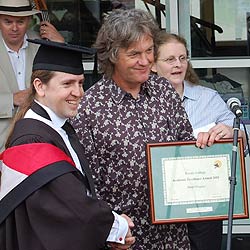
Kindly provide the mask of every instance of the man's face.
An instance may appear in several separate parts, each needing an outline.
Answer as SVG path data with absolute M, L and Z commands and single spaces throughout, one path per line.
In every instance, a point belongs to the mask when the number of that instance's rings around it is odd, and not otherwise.
M 152 37 L 148 35 L 144 35 L 139 41 L 133 43 L 126 49 L 119 49 L 117 61 L 115 63 L 115 67 L 114 72 L 112 78 L 119 86 L 127 88 L 132 88 L 136 86 L 140 85 L 148 79 L 153 61 L 154 57 L 154 46 Z
M 6 15 L 0 15 L 0 29 L 2 33 L 3 38 L 8 47 L 14 50 L 18 49 L 22 46 L 23 42 L 24 36 L 28 28 L 30 20 L 30 16 L 22 17 L 18 17 Z
M 48 107 L 57 114 L 60 118 L 69 118 L 73 117 L 77 114 L 79 102 L 83 96 L 83 82 L 84 78 L 83 75 L 76 75 L 60 72 L 55 72 L 54 76 L 51 79 L 47 84 L 41 84 L 39 90 L 38 101 Z M 35 78 L 34 82 L 37 80 Z

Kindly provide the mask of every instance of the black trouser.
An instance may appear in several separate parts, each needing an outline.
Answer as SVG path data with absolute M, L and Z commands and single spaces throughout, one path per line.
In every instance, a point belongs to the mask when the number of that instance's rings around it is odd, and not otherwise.
M 191 246 L 191 250 L 221 250 L 222 238 L 222 221 L 209 221 L 203 222 L 196 222 L 188 223 L 188 234 L 190 241 Z

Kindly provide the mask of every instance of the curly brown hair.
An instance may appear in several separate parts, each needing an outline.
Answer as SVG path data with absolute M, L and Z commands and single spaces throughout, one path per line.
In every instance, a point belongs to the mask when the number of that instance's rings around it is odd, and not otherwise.
M 156 37 L 156 33 L 159 31 L 159 27 L 157 23 L 153 17 L 150 13 L 143 10 L 137 9 L 131 9 L 123 10 L 119 9 L 113 11 L 105 20 L 98 33 L 96 41 L 94 46 L 97 50 L 98 62 L 99 69 L 101 73 L 104 73 L 106 77 L 111 78 L 114 70 L 114 65 L 117 59 L 119 48 L 128 48 L 132 43 L 140 40 L 140 38 L 146 34 L 150 35 L 153 39 Z

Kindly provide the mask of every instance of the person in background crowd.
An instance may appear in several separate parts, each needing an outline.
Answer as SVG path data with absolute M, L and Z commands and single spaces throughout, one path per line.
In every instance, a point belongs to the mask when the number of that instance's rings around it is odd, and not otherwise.
M 35 57 L 33 65 L 32 81 L 29 98 L 17 114 L 13 128 L 6 143 L 6 149 L 0 156 L 2 163 L 2 171 L 0 191 L 0 250 L 25 250 L 29 249 L 44 250 L 66 250 L 70 249 L 79 250 L 85 249 L 92 250 L 99 250 L 104 248 L 106 240 L 114 250 L 127 249 L 133 244 L 135 239 L 131 234 L 130 227 L 135 226 L 130 218 L 125 215 L 121 216 L 112 211 L 106 203 L 96 198 L 92 177 L 87 163 L 83 154 L 83 148 L 75 134 L 74 129 L 66 120 L 76 115 L 79 102 L 83 95 L 83 85 L 84 79 L 82 61 L 82 53 L 93 53 L 89 49 L 70 46 L 70 45 L 43 40 L 32 40 L 33 43 L 41 44 Z
M 92 170 L 94 175 L 98 194 L 101 198 L 106 200 L 115 211 L 124 212 L 133 219 L 136 226 L 134 234 L 137 239 L 132 249 L 139 250 L 155 249 L 160 250 L 168 249 L 189 250 L 190 246 L 186 224 L 179 223 L 175 224 L 155 225 L 151 223 L 149 212 L 149 197 L 146 156 L 146 144 L 150 142 L 193 141 L 192 128 L 179 96 L 172 86 L 165 78 L 150 74 L 151 68 L 154 61 L 154 40 L 160 29 L 150 13 L 137 9 L 113 11 L 104 22 L 98 34 L 95 44 L 99 62 L 100 71 L 104 74 L 102 79 L 86 91 L 85 95 L 79 107 L 79 113 L 72 122 L 83 145 Z M 211 145 L 213 141 L 208 142 L 208 133 L 200 133 L 195 146 L 203 148 L 207 145 Z
M 0 0 L 0 52 L 1 56 L 0 73 L 0 148 L 0 152 L 4 149 L 4 145 L 12 117 L 16 114 L 17 108 L 23 104 L 28 92 L 27 88 L 29 87 L 30 81 L 32 62 L 37 51 L 38 46 L 34 44 L 30 44 L 27 42 L 27 38 L 38 38 L 39 34 L 28 30 L 32 15 L 40 13 L 38 11 L 32 8 L 30 2 L 27 0 Z M 42 22 L 40 28 L 40 38 L 61 42 L 65 40 L 51 23 L 46 22 Z
M 233 130 L 232 126 L 235 115 L 229 110 L 225 102 L 215 90 L 199 85 L 199 79 L 193 69 L 188 57 L 188 52 L 186 40 L 180 36 L 175 34 L 170 34 L 165 31 L 160 31 L 156 37 L 156 45 L 155 62 L 152 68 L 152 71 L 169 80 L 169 81 L 178 93 L 183 103 L 183 105 L 188 115 L 188 118 L 194 130 L 196 135 L 201 131 L 207 131 L 213 139 L 218 140 L 222 138 L 233 138 Z M 188 223 L 188 233 L 190 240 L 192 250 L 221 250 L 222 232 L 222 221 L 210 221 L 208 222 L 202 222 Z M 244 133 L 241 129 L 239 132 L 239 136 L 244 138 L 246 142 L 246 138 Z

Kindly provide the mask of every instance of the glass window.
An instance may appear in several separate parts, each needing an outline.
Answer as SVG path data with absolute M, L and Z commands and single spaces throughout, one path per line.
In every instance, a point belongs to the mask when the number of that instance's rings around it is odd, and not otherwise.
M 250 1 L 248 0 L 190 0 L 190 26 L 191 48 L 192 57 L 220 57 L 233 56 L 237 57 L 248 56 L 250 55 L 249 47 L 250 41 Z
M 114 9 L 122 8 L 124 9 L 131 8 L 135 8 L 135 0 L 46 0 L 46 6 L 39 7 L 34 3 L 40 1 L 33 1 L 33 6 L 35 6 L 43 12 L 41 16 L 35 15 L 33 16 L 31 28 L 36 31 L 39 31 L 40 18 L 45 17 L 49 17 L 49 20 L 63 36 L 66 42 L 84 46 L 91 47 L 95 41 L 97 34 L 103 19 L 107 15 Z M 100 78 L 100 76 L 97 71 L 97 67 L 93 56 L 84 55 L 83 62 L 85 70 L 85 80 L 84 87 L 86 91 L 89 87 Z M 144 2 L 140 0 L 140 4 L 144 7 Z
M 132 0 L 120 0 L 122 1 L 114 0 L 50 0 L 46 0 L 49 16 L 50 22 L 57 28 L 64 37 L 67 42 L 75 44 L 79 44 L 85 46 L 91 46 L 94 42 L 104 16 L 114 9 L 121 8 L 134 8 L 136 3 Z M 37 29 L 39 25 L 35 25 L 40 22 L 39 18 L 35 15 L 33 25 L 33 29 Z
M 43 15 L 39 16 L 35 15 L 33 17 L 31 28 L 34 30 L 39 31 L 39 23 L 42 16 L 48 16 L 50 21 L 64 37 L 66 42 L 84 46 L 91 47 L 95 41 L 97 34 L 102 22 L 103 18 L 111 12 L 112 10 L 117 9 L 141 8 L 152 13 L 163 27 L 165 26 L 165 5 L 157 1 L 149 0 L 47 0 L 46 5 L 41 8 L 37 8 L 41 10 L 47 7 L 48 11 L 43 11 Z M 98 80 L 100 76 L 97 72 L 97 67 L 94 61 L 94 57 L 88 56 L 84 56 L 85 80 L 84 87 L 86 91 L 92 84 Z M 35 3 L 40 1 L 33 1 L 33 5 L 36 6 Z M 164 3 L 165 3 L 165 0 L 160 0 Z M 160 6 L 160 9 L 157 7 Z

